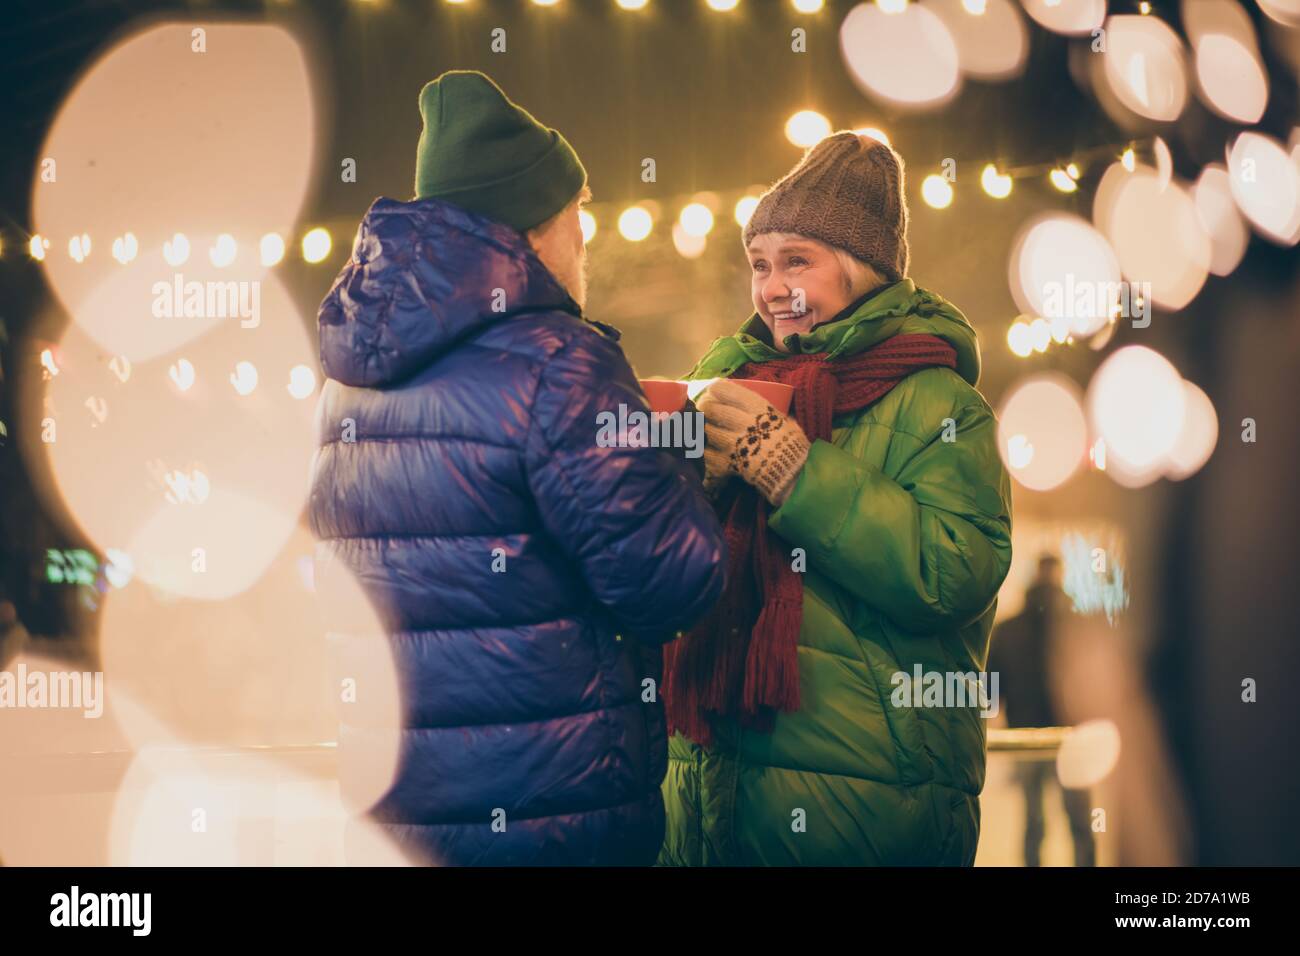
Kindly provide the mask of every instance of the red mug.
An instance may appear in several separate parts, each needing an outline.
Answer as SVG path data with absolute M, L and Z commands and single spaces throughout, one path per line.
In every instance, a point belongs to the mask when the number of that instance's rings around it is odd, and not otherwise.
M 788 415 L 791 407 L 794 391 L 794 387 L 780 383 L 747 379 L 731 379 L 735 382 L 755 392 L 769 403 L 781 414 Z M 699 394 L 717 379 L 700 379 L 686 382 L 688 394 L 693 400 L 698 398 Z
M 653 412 L 660 412 L 669 413 L 681 410 L 687 401 L 687 382 L 658 379 L 643 379 L 638 381 L 643 389 Z

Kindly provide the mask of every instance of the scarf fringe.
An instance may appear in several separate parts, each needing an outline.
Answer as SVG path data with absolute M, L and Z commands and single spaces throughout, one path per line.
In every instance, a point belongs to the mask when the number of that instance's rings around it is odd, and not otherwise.
M 797 646 L 802 620 L 802 603 L 778 599 L 763 609 L 752 635 L 746 664 L 743 697 L 746 712 L 757 713 L 762 707 L 791 713 L 800 707 L 800 692 L 797 662 Z

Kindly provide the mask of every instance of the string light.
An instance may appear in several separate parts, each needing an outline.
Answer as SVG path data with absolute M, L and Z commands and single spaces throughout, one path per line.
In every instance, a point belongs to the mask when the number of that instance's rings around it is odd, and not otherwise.
M 1001 199 L 1009 196 L 1012 190 L 1012 178 L 1007 175 L 1002 175 L 998 173 L 996 166 L 990 163 L 985 166 L 981 174 L 981 185 L 985 192 L 992 197 Z
M 1056 168 L 1050 171 L 1049 179 L 1053 186 L 1063 193 L 1074 193 L 1078 188 L 1077 178 L 1078 174 L 1077 166 L 1072 163 L 1064 169 Z M 1070 175 L 1072 169 L 1074 174 Z
M 931 174 L 924 179 L 921 190 L 923 198 L 927 204 L 936 209 L 945 209 L 952 203 L 954 192 L 950 182 L 942 176 L 935 174 Z
M 305 261 L 314 264 L 323 261 L 329 254 L 332 243 L 329 232 L 322 227 L 315 227 L 304 235 L 301 244 L 302 254 Z
M 262 237 L 259 244 L 260 260 L 263 267 L 271 267 L 277 264 L 282 260 L 285 253 L 285 244 L 283 238 L 276 233 L 268 233 Z
M 697 202 L 692 202 L 682 209 L 678 220 L 686 234 L 695 237 L 703 237 L 713 228 L 714 222 L 713 214 L 704 204 Z
M 747 225 L 757 207 L 759 201 L 759 197 L 747 195 L 737 201 L 734 211 L 734 217 L 738 225 L 743 228 Z
M 1129 144 L 1121 150 L 1117 144 L 1083 150 L 1063 166 L 1047 164 L 1000 168 L 996 163 L 982 163 L 980 181 L 984 193 L 999 200 L 1011 195 L 1016 180 L 1034 178 L 1046 173 L 1052 185 L 1063 193 L 1076 193 L 1082 173 L 1081 163 L 1118 162 L 1131 173 L 1137 166 L 1137 145 Z M 676 221 L 685 237 L 700 238 L 708 234 L 715 224 L 715 211 L 722 207 L 716 193 L 700 193 L 679 198 L 687 202 Z M 658 210 L 652 211 L 653 203 L 642 203 L 625 209 L 618 219 L 618 231 L 630 241 L 640 241 L 650 236 Z M 953 184 L 941 175 L 929 175 L 921 183 L 922 200 L 935 209 L 947 209 L 956 198 Z M 322 262 L 330 254 L 332 240 L 328 231 L 317 226 L 302 237 L 303 258 L 310 263 Z M 163 257 L 171 267 L 179 267 L 190 259 L 190 241 L 179 231 L 163 244 Z M 262 237 L 259 246 L 261 265 L 268 267 L 278 264 L 285 254 L 285 242 L 278 234 L 269 233 Z M 112 257 L 125 265 L 138 257 L 138 239 L 129 232 L 112 240 Z M 737 225 L 744 229 L 760 201 L 752 188 L 736 199 L 732 214 Z M 819 132 L 829 132 L 829 120 L 814 111 L 803 111 L 791 117 L 786 127 L 796 126 L 808 133 L 815 125 Z M 231 235 L 222 233 L 209 253 L 216 265 L 228 264 L 235 256 L 235 241 Z M 90 253 L 91 237 L 85 233 L 69 238 L 68 251 L 74 260 L 83 261 Z M 30 258 L 43 262 L 52 240 L 38 234 L 32 236 L 26 244 Z M 585 242 L 590 242 L 598 230 L 593 213 L 580 209 L 579 216 Z M 889 145 L 889 137 L 876 127 L 862 127 L 853 131 Z M 961 160 L 957 165 L 970 167 L 972 160 Z M 820 139 L 807 136 L 813 146 Z
M 794 145 L 807 148 L 815 145 L 831 133 L 831 124 L 825 116 L 813 110 L 802 110 L 792 115 L 785 124 L 785 136 Z
M 650 213 L 644 208 L 639 206 L 632 206 L 622 212 L 618 220 L 618 229 L 620 234 L 629 241 L 638 242 L 648 237 L 653 227 L 653 220 Z

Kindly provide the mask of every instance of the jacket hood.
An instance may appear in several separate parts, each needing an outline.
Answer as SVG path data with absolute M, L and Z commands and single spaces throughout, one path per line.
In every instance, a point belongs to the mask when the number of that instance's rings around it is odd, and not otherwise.
M 350 257 L 321 305 L 318 316 L 320 356 L 324 374 L 349 386 L 384 386 L 410 376 L 466 338 L 518 312 L 560 310 L 581 316 L 581 309 L 534 253 L 523 233 L 437 198 L 402 202 L 381 197 L 372 204 L 360 224 Z
M 848 316 L 818 326 L 806 334 L 793 334 L 784 340 L 792 352 L 782 352 L 770 344 L 770 332 L 760 316 L 755 312 L 734 335 L 717 339 L 687 377 L 711 377 L 730 374 L 745 362 L 760 362 L 784 357 L 788 354 L 825 354 L 831 359 L 855 355 L 896 334 L 929 334 L 946 340 L 957 352 L 957 373 L 972 386 L 976 386 L 981 370 L 981 359 L 976 332 L 960 310 L 937 294 L 918 288 L 910 278 L 904 278 L 868 298 Z

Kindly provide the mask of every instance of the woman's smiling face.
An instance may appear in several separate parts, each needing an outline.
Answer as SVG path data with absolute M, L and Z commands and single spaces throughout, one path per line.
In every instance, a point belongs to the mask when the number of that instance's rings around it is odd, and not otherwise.
M 838 258 L 830 246 L 815 239 L 783 233 L 765 233 L 754 237 L 747 250 L 752 272 L 752 298 L 756 311 L 772 332 L 774 343 L 779 350 L 786 351 L 783 339 L 791 334 L 808 332 L 817 324 L 831 319 L 851 302 L 849 283 Z

